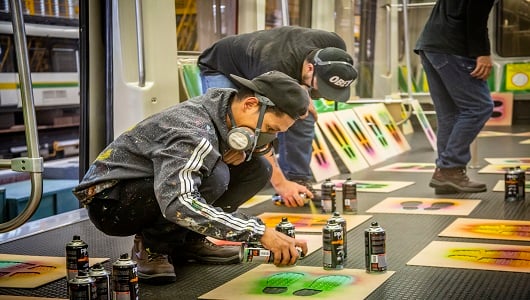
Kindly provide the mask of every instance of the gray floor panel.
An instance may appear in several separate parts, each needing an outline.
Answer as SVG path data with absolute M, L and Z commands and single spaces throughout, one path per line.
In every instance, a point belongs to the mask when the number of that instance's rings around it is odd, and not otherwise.
M 439 233 L 459 216 L 388 214 L 372 214 L 374 217 L 348 232 L 348 258 L 345 268 L 364 269 L 364 231 L 374 219 L 387 230 L 387 255 L 390 270 L 397 272 L 366 299 L 376 300 L 381 299 L 530 299 L 530 269 L 525 273 L 415 266 L 405 264 L 433 240 L 525 245 L 529 242 L 437 237 Z M 470 177 L 487 183 L 489 189 L 487 193 L 444 195 L 436 196 L 428 185 L 431 173 L 412 173 L 378 172 L 373 169 L 395 162 L 433 162 L 434 154 L 422 132 L 418 130 L 411 136 L 407 137 L 412 147 L 411 151 L 389 159 L 366 170 L 353 174 L 352 179 L 415 181 L 415 184 L 391 193 L 358 193 L 360 214 L 367 214 L 366 210 L 387 197 L 393 196 L 439 198 L 478 199 L 483 200 L 468 217 L 477 218 L 530 220 L 530 195 L 525 202 L 507 203 L 503 201 L 503 193 L 490 191 L 497 181 L 503 179 L 503 174 L 478 174 L 478 169 L 468 170 Z M 88 220 L 76 223 L 20 239 L 0 244 L 0 253 L 59 256 L 64 256 L 64 245 L 77 233 L 89 244 L 90 257 L 111 257 L 111 262 L 105 264 L 106 269 L 123 253 L 131 251 L 132 237 L 108 237 L 96 230 Z M 243 264 L 227 266 L 212 266 L 196 264 L 188 264 L 177 268 L 177 282 L 162 286 L 140 284 L 141 299 L 193 299 L 252 269 L 256 264 Z M 485 167 L 484 157 L 530 157 L 530 145 L 517 144 L 525 137 L 504 136 L 479 138 L 479 163 Z M 35 289 L 16 289 L 0 288 L 0 294 L 66 298 L 66 280 L 62 279 Z M 266 211 L 280 212 L 288 209 L 266 202 L 245 210 L 253 215 Z M 321 266 L 322 259 L 320 250 L 298 262 L 304 266 Z M 530 131 L 530 126 L 515 126 L 503 128 L 487 128 L 491 130 L 522 132 Z M 296 208 L 290 212 L 309 212 L 309 208 Z M 349 175 L 343 174 L 337 178 L 345 179 Z M 273 192 L 269 187 L 265 192 Z

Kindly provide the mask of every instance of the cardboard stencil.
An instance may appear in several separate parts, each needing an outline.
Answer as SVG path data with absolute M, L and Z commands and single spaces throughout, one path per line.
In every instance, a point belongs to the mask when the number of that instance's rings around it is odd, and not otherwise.
M 260 299 L 299 299 L 303 296 L 318 299 L 349 300 L 364 299 L 395 273 L 391 270 L 381 274 L 369 274 L 364 270 L 357 269 L 325 270 L 321 267 L 297 266 L 280 268 L 270 264 L 262 264 L 211 291 L 199 297 L 199 299 L 243 299 L 247 300 Z
M 518 272 L 530 272 L 530 246 L 525 246 L 494 244 L 457 242 L 433 241 L 418 254 L 407 263 L 407 265 L 429 266 L 438 267 L 487 270 Z
M 436 166 L 434 163 L 425 163 L 409 162 L 411 163 L 405 162 L 401 162 L 403 163 L 395 163 L 375 169 L 375 171 L 379 171 L 402 172 L 417 172 L 434 173 Z
M 283 216 L 288 218 L 288 219 L 295 227 L 296 232 L 304 232 L 321 233 L 323 228 L 326 224 L 331 215 L 325 214 L 307 214 L 285 213 L 275 213 L 266 212 L 257 216 L 269 227 L 274 227 L 281 222 Z M 347 229 L 348 231 L 361 224 L 372 217 L 371 215 L 340 215 L 347 221 Z
M 350 173 L 353 173 L 360 170 L 368 168 L 369 165 L 364 158 L 360 151 L 347 133 L 346 130 L 333 112 L 319 114 L 317 123 L 324 134 Z
M 340 174 L 340 170 L 339 170 L 327 145 L 324 136 L 320 130 L 317 124 L 315 124 L 315 135 L 314 139 L 312 143 L 312 154 L 310 164 L 310 168 L 313 174 L 314 178 L 317 182 Z
M 6 254 L 0 254 L 0 279 L 0 287 L 11 288 L 35 288 L 59 279 L 66 277 L 66 257 L 37 256 Z M 89 258 L 90 265 L 103 262 L 109 260 L 108 258 Z
M 485 219 L 463 218 L 458 218 L 455 221 L 439 234 L 439 236 L 467 238 L 493 239 L 502 240 L 507 240 L 530 241 L 530 221 L 516 220 L 503 220 Z
M 469 215 L 482 200 L 464 199 L 430 198 L 398 197 L 388 197 L 371 208 L 366 211 L 368 213 L 387 213 L 410 214 L 420 214 L 443 215 Z
M 356 184 L 357 192 L 365 192 L 384 193 L 388 193 L 406 187 L 415 183 L 411 181 L 391 181 L 369 180 L 353 180 Z M 336 191 L 341 191 L 344 180 L 331 180 L 336 186 Z M 321 190 L 321 183 L 313 184 L 313 188 L 316 190 Z
M 368 134 L 367 130 L 362 124 L 353 110 L 349 109 L 350 110 L 343 110 L 334 112 L 334 113 L 345 129 L 351 140 L 353 141 L 364 157 L 368 164 L 373 165 L 383 161 L 387 158 L 387 155 L 380 145 L 380 144 L 376 142 L 372 135 Z
M 364 120 L 366 124 L 378 130 L 386 139 L 389 145 L 397 154 L 402 153 L 411 149 L 410 145 L 401 131 L 397 126 L 385 105 L 382 103 L 373 104 L 360 106 L 354 108 L 355 113 L 359 116 L 359 119 Z

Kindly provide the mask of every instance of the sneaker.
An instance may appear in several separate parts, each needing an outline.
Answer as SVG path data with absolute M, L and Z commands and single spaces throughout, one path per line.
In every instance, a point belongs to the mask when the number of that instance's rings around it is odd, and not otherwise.
M 429 186 L 435 188 L 435 192 L 443 194 L 460 192 L 463 193 L 472 193 L 485 192 L 487 189 L 485 184 L 471 181 L 466 173 L 466 168 L 436 168 L 435 172 L 432 177 Z
M 176 281 L 176 276 L 174 266 L 170 263 L 167 255 L 150 252 L 144 245 L 142 235 L 135 235 L 131 259 L 137 262 L 139 280 L 146 283 L 155 284 L 164 284 L 174 282 Z
M 213 243 L 209 240 L 205 238 L 199 238 L 201 239 L 192 240 L 186 243 L 184 251 L 184 254 L 187 259 L 201 263 L 210 264 L 236 264 L 241 262 L 242 258 L 242 247 L 239 245 L 226 245 L 220 246 Z

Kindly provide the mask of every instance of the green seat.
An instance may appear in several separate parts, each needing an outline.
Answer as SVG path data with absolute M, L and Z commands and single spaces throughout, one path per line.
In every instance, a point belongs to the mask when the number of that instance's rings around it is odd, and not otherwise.
M 203 94 L 202 91 L 202 86 L 199 67 L 195 64 L 183 64 L 181 68 L 182 72 L 182 76 L 184 83 L 185 88 L 188 98 L 196 97 Z

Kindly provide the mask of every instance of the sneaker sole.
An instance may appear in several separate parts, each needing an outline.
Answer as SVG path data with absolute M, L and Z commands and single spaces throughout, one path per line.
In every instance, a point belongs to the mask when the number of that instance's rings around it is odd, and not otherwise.
M 237 264 L 241 262 L 241 257 L 239 256 L 240 255 L 229 258 L 224 258 L 210 257 L 212 258 L 197 256 L 191 255 L 187 255 L 187 260 L 203 264 L 224 265 Z
M 155 285 L 171 283 L 176 281 L 176 275 L 171 273 L 165 273 L 155 274 L 151 275 L 138 272 L 138 276 L 139 280 L 143 283 L 151 284 Z
M 452 189 L 456 193 L 460 192 L 463 193 L 475 193 L 486 192 L 487 188 L 486 187 L 482 188 L 463 188 L 457 185 L 450 182 L 441 182 L 434 179 L 430 181 L 429 186 L 435 188 L 435 192 L 437 192 L 436 188 L 437 189 L 442 192 L 440 193 L 444 195 L 444 191 L 448 195 Z

